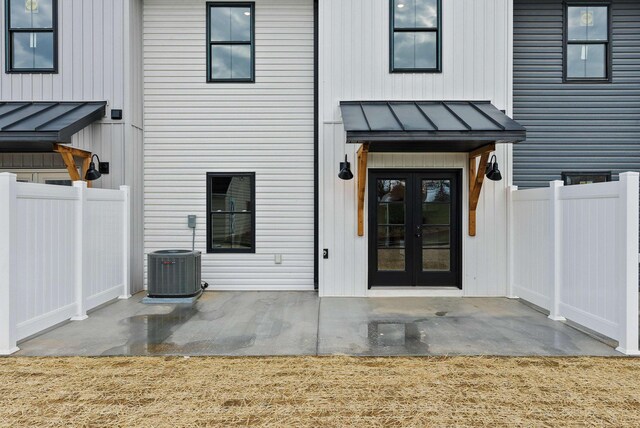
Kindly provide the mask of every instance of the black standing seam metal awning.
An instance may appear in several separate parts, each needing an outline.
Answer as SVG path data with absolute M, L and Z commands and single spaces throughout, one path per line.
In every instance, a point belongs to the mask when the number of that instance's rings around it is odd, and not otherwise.
M 54 143 L 70 143 L 72 135 L 94 122 L 104 117 L 106 112 L 106 101 L 96 102 L 0 102 L 0 152 L 52 152 Z
M 494 142 L 505 143 L 516 143 L 526 139 L 526 129 L 487 101 L 342 101 L 340 106 L 348 143 L 370 143 L 370 151 L 469 152 Z

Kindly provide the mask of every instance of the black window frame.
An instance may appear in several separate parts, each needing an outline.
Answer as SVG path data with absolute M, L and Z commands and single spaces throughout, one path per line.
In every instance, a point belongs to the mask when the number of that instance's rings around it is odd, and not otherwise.
M 256 205 L 255 198 L 256 176 L 255 172 L 207 172 L 206 175 L 206 208 L 207 212 L 206 231 L 207 235 L 206 244 L 206 249 L 207 253 L 256 253 Z M 212 178 L 217 177 L 246 177 L 250 178 L 251 206 L 251 248 L 213 248 L 212 227 L 211 221 L 213 212 L 212 211 L 211 202 Z M 219 214 L 232 214 L 227 212 Z
M 58 0 L 52 0 L 52 28 L 23 28 L 11 29 L 11 19 L 10 0 L 5 0 L 5 72 L 8 74 L 58 74 Z M 13 58 L 13 33 L 53 33 L 53 68 L 12 68 Z
M 591 1 L 564 1 L 563 8 L 563 83 L 612 83 L 612 6 L 611 2 L 605 1 L 596 1 L 592 2 Z M 596 40 L 568 41 L 568 11 L 569 7 L 607 7 L 607 41 Z M 605 45 L 605 63 L 606 77 L 600 77 L 588 78 L 580 77 L 576 78 L 567 76 L 568 70 L 567 64 L 568 58 L 568 46 L 573 44 L 584 45 Z
M 207 83 L 255 83 L 255 2 L 206 2 L 206 57 Z M 249 7 L 251 15 L 251 29 L 249 42 L 241 41 L 211 42 L 211 9 L 216 7 L 231 7 L 244 8 Z M 211 48 L 215 45 L 251 45 L 251 78 L 212 78 L 211 53 Z
M 395 8 L 394 6 L 395 0 L 389 0 L 389 6 L 390 10 L 389 19 L 389 65 L 390 73 L 442 73 L 442 0 L 437 0 L 437 27 L 399 28 L 395 28 Z M 394 36 L 396 32 L 420 33 L 421 32 L 434 32 L 436 35 L 436 67 L 432 68 L 400 68 L 394 66 L 394 55 L 395 45 Z
M 569 183 L 568 180 L 573 176 L 583 176 L 604 177 L 606 181 L 596 181 L 593 183 L 606 182 L 610 182 L 612 179 L 612 171 L 565 171 L 561 173 L 563 184 L 566 185 L 576 185 L 580 183 Z

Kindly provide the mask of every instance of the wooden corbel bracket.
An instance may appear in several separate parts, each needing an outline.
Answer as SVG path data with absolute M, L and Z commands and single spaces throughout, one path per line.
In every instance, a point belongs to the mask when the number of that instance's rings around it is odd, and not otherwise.
M 488 162 L 490 153 L 495 151 L 495 144 L 489 144 L 473 151 L 469 153 L 469 211 L 468 216 L 469 222 L 468 226 L 469 232 L 469 236 L 476 236 L 476 212 L 482 187 L 484 180 L 486 167 Z M 480 157 L 479 165 L 477 163 L 477 158 Z
M 358 213 L 358 236 L 364 236 L 364 218 L 365 196 L 366 187 L 367 167 L 367 161 L 369 149 L 369 143 L 365 143 L 358 149 L 357 156 L 358 167 L 357 174 L 357 183 Z
M 53 144 L 53 151 L 59 153 L 61 155 L 72 181 L 78 181 L 83 180 L 89 167 L 91 159 L 92 153 L 87 151 L 59 144 Z M 75 162 L 74 157 L 78 157 L 83 160 L 82 167 L 82 177 L 78 172 Z M 87 181 L 87 187 L 91 187 L 91 182 Z

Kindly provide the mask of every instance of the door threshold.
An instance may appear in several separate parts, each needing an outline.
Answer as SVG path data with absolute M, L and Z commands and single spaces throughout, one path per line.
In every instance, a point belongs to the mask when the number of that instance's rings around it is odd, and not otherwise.
M 427 288 L 407 287 L 375 287 L 367 291 L 367 297 L 463 297 L 463 291 L 456 287 L 431 287 Z

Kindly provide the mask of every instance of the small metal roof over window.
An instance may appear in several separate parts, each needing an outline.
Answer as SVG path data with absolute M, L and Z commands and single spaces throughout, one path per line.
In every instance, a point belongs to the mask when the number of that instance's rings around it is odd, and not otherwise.
M 0 152 L 52 152 L 54 143 L 70 143 L 72 135 L 94 122 L 105 116 L 107 102 L 102 101 L 96 102 L 6 102 L 0 103 Z
M 526 138 L 526 129 L 487 101 L 345 101 L 340 103 L 343 121 L 348 143 L 371 143 L 371 151 L 436 151 L 469 152 L 489 143 L 496 142 L 505 142 L 516 143 Z

